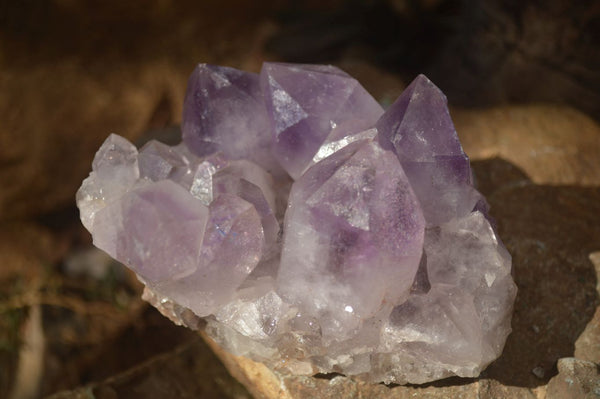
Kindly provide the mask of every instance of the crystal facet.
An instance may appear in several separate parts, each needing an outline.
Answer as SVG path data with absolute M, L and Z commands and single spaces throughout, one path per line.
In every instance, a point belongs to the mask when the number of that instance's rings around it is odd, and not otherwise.
M 382 146 L 396 153 L 419 199 L 429 225 L 437 225 L 456 217 L 460 217 L 471 211 L 478 198 L 472 187 L 472 180 L 468 157 L 463 151 L 448 110 L 446 97 L 425 75 L 419 75 L 406 89 L 377 122 L 376 126 Z
M 83 224 L 92 233 L 94 244 L 131 268 L 146 285 L 143 297 L 176 323 L 199 329 L 203 317 L 206 332 L 227 350 L 297 374 L 338 372 L 375 382 L 422 383 L 454 375 L 474 377 L 500 354 L 507 336 L 516 290 L 511 274 L 511 259 L 489 219 L 487 202 L 473 186 L 469 161 L 460 144 L 442 92 L 421 74 L 385 112 L 354 78 L 332 66 L 265 63 L 260 75 L 201 63 L 190 77 L 183 113 L 183 143 L 171 147 L 153 140 L 138 150 L 122 137 L 111 134 L 96 154 L 90 174 L 76 194 Z
M 356 80 L 336 67 L 320 65 L 304 65 L 273 63 L 264 63 L 260 78 L 271 123 L 273 142 L 273 154 L 288 173 L 296 179 L 310 166 L 313 158 L 323 144 L 330 141 L 335 141 L 362 131 L 372 126 L 383 112 L 382 108 Z
M 219 151 L 232 159 L 247 159 L 257 163 L 270 172 L 277 173 L 281 169 L 270 153 L 271 132 L 257 74 L 225 67 L 201 64 L 196 67 L 189 80 L 184 105 L 182 124 L 182 135 L 184 143 L 194 152 L 201 157 Z

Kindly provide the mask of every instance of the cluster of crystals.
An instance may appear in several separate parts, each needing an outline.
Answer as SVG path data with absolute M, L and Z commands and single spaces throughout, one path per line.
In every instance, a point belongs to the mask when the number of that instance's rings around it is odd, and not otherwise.
M 196 328 L 202 324 L 208 333 L 228 350 L 298 374 L 337 372 L 386 383 L 421 383 L 453 375 L 473 377 L 500 354 L 508 333 L 516 289 L 511 276 L 511 260 L 488 219 L 485 199 L 473 188 L 469 161 L 458 140 L 443 93 L 424 76 L 418 76 L 386 112 L 356 80 L 334 66 L 265 63 L 260 74 L 201 64 L 192 73 L 185 100 L 182 128 L 183 142 L 173 148 L 152 140 L 139 150 L 121 136 L 111 135 L 96 154 L 92 172 L 80 188 L 77 199 L 83 224 L 93 235 L 94 244 L 134 270 L 147 287 L 144 297 L 175 322 Z

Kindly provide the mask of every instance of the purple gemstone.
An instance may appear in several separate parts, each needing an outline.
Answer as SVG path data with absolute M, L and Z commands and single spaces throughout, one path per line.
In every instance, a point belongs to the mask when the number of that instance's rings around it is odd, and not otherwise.
M 273 154 L 286 171 L 296 180 L 309 166 L 314 156 L 330 135 L 332 141 L 367 129 L 373 125 L 383 112 L 380 106 L 357 81 L 341 70 L 333 66 L 286 64 L 280 63 L 264 63 L 260 77 L 270 119 L 273 138 Z
M 283 251 L 278 279 L 279 292 L 290 302 L 302 304 L 315 318 L 329 314 L 328 330 L 321 324 L 324 335 L 340 336 L 357 327 L 361 319 L 366 319 L 377 313 L 386 301 L 393 303 L 407 297 L 422 255 L 424 222 L 418 203 L 395 155 L 382 149 L 376 141 L 364 140 L 350 145 L 310 168 L 293 186 L 285 219 Z
M 121 200 L 122 225 L 123 229 L 117 236 L 116 258 L 129 266 L 151 286 L 158 286 L 165 281 L 181 279 L 191 274 L 198 268 L 200 251 L 197 243 L 203 238 L 209 212 L 208 208 L 192 197 L 184 188 L 169 180 L 158 181 L 128 192 Z M 114 219 L 113 223 L 119 223 Z
M 199 64 L 190 77 L 184 103 L 182 123 L 182 137 L 187 146 L 197 155 L 204 156 L 219 151 L 223 152 L 229 159 L 249 159 L 271 172 L 280 174 L 280 168 L 271 155 L 270 151 L 271 141 L 271 133 L 257 74 L 242 71 L 227 67 Z
M 453 218 L 466 215 L 473 209 L 477 201 L 477 195 L 472 187 L 472 179 L 469 161 L 461 146 L 448 110 L 446 96 L 425 75 L 419 75 L 376 123 L 380 142 L 383 147 L 396 153 L 421 204 L 428 225 L 438 225 Z
M 204 317 L 207 334 L 235 355 L 244 355 L 296 374 L 334 371 L 386 383 L 422 383 L 454 375 L 474 378 L 500 354 L 508 333 L 516 288 L 511 276 L 511 259 L 494 229 L 484 197 L 473 188 L 470 164 L 460 145 L 442 92 L 421 74 L 385 113 L 357 81 L 335 67 L 266 63 L 260 76 L 227 68 L 200 64 L 191 76 L 185 102 L 182 144 L 171 147 L 152 140 L 139 151 L 124 138 L 111 134 L 96 154 L 92 171 L 76 194 L 82 222 L 92 233 L 94 244 L 130 267 L 146 285 L 144 298 L 177 323 L 198 329 Z

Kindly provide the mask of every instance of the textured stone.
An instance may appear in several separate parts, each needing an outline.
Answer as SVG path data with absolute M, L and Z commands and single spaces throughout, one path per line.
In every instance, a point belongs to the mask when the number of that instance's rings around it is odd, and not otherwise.
M 469 110 L 469 109 L 452 108 L 452 114 L 462 144 L 472 161 L 499 157 L 512 163 L 524 171 L 535 184 L 566 184 L 590 186 L 600 185 L 600 174 L 594 172 L 600 169 L 600 125 L 589 116 L 573 108 L 547 104 L 529 104 L 525 105 L 511 105 Z
M 558 360 L 557 366 L 559 373 L 548 384 L 546 399 L 590 399 L 600 397 L 600 371 L 598 365 L 595 363 L 574 358 L 563 358 Z

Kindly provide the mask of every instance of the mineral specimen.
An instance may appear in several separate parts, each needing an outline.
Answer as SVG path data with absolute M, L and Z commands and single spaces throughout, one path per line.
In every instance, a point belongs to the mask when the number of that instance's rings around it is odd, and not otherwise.
M 140 150 L 119 136 L 110 135 L 96 155 L 91 172 L 76 196 L 83 224 L 92 233 L 94 244 L 131 268 L 146 286 L 144 297 L 175 322 L 193 328 L 202 328 L 227 350 L 297 374 L 338 372 L 375 382 L 422 383 L 454 375 L 474 377 L 501 353 L 509 328 L 516 287 L 511 276 L 511 260 L 489 219 L 487 202 L 473 187 L 469 161 L 459 142 L 442 92 L 421 74 L 385 113 L 356 80 L 334 66 L 265 63 L 260 75 L 209 65 L 199 65 L 190 78 L 183 114 L 183 143 L 172 147 L 152 140 Z

